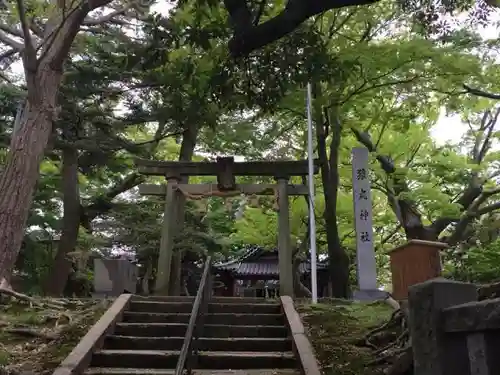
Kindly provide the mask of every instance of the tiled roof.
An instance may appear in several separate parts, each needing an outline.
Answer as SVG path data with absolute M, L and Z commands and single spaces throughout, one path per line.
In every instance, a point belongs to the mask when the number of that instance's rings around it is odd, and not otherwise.
M 278 255 L 276 250 L 271 251 L 259 248 L 254 248 L 240 259 L 225 263 L 214 265 L 214 268 L 220 270 L 229 271 L 237 276 L 255 276 L 259 275 L 264 276 L 276 276 L 279 274 Z M 299 265 L 299 272 L 302 274 L 310 272 L 310 263 L 305 261 Z M 324 269 L 328 266 L 323 263 L 317 263 L 317 269 Z M 269 260 L 263 259 L 261 257 L 266 255 L 271 257 Z M 275 258 L 271 256 L 275 254 Z
M 254 275 L 278 275 L 278 264 L 274 263 L 247 263 L 245 262 L 240 264 L 237 270 L 236 269 L 237 274 Z

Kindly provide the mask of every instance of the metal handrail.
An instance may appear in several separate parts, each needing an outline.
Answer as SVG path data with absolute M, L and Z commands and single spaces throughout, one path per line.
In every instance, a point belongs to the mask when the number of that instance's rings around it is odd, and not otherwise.
M 190 375 L 198 356 L 198 340 L 201 336 L 203 331 L 205 317 L 208 311 L 208 303 L 211 297 L 212 291 L 212 283 L 213 281 L 211 271 L 211 256 L 208 256 L 205 262 L 202 276 L 195 300 L 193 306 L 184 341 L 180 352 L 178 361 L 176 366 L 175 375 L 183 375 L 184 370 L 186 369 L 188 375 Z

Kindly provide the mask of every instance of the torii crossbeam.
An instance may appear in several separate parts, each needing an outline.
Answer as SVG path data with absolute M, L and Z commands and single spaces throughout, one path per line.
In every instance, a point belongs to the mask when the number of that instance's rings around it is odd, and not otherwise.
M 290 240 L 289 211 L 288 196 L 293 195 L 308 195 L 308 186 L 287 184 L 291 176 L 306 176 L 308 172 L 308 160 L 292 161 L 269 161 L 235 162 L 233 157 L 217 158 L 217 162 L 190 162 L 156 161 L 137 159 L 136 164 L 141 174 L 152 176 L 164 176 L 168 184 L 158 185 L 144 184 L 139 186 L 140 194 L 147 195 L 165 196 L 164 220 L 160 245 L 155 290 L 155 294 L 171 295 L 179 292 L 172 289 L 170 275 L 172 266 L 173 244 L 174 235 L 180 232 L 180 226 L 176 210 L 176 202 L 180 194 L 198 196 L 220 196 L 225 197 L 243 194 L 254 195 L 270 195 L 277 194 L 278 216 L 278 239 L 280 282 L 280 295 L 293 295 L 292 252 Z M 278 184 L 236 184 L 235 176 L 272 176 Z M 187 176 L 217 176 L 217 184 L 179 184 L 180 179 Z M 314 168 L 314 174 L 318 173 L 320 163 L 315 159 Z

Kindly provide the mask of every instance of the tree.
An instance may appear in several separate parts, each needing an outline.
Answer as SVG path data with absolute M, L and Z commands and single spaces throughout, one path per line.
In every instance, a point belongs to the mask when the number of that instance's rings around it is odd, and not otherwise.
M 9 2 L 3 5 L 2 24 L 7 20 L 13 18 L 18 20 L 18 24 L 4 24 L 0 33 L 0 41 L 22 56 L 27 90 L 23 106 L 18 115 L 10 145 L 7 162 L 0 178 L 0 242 L 0 279 L 4 277 L 12 270 L 23 238 L 23 232 L 33 197 L 34 190 L 39 174 L 39 167 L 52 131 L 52 123 L 59 118 L 59 108 L 56 97 L 64 74 L 64 65 L 74 41 L 81 27 L 86 23 L 97 25 L 119 16 L 137 6 L 134 2 L 126 4 L 109 15 L 99 18 L 89 17 L 89 13 L 108 5 L 112 0 L 90 0 L 79 3 L 60 1 L 54 1 L 39 15 L 33 13 L 34 9 L 27 10 L 25 3 L 19 0 L 14 4 Z
M 466 238 L 468 226 L 482 216 L 499 209 L 498 195 L 500 191 L 493 183 L 499 174 L 498 167 L 494 162 L 497 152 L 491 153 L 491 147 L 496 137 L 495 127 L 498 119 L 498 109 L 484 111 L 481 117 L 476 113 L 468 114 L 465 119 L 471 127 L 463 146 L 469 147 L 467 157 L 454 156 L 457 163 L 454 173 L 445 173 L 441 163 L 430 164 L 420 159 L 429 157 L 436 161 L 450 161 L 453 150 L 435 148 L 427 154 L 419 146 L 404 168 L 395 165 L 390 155 L 383 155 L 378 152 L 372 141 L 362 134 L 355 131 L 356 138 L 374 153 L 387 177 L 383 190 L 387 196 L 390 205 L 403 229 L 409 239 L 440 240 L 454 246 Z M 436 197 L 436 190 L 427 190 L 429 185 L 435 186 L 445 184 L 442 191 L 443 195 L 440 199 L 448 208 L 446 209 L 427 211 L 422 201 L 416 197 L 423 192 L 429 199 L 432 193 Z M 417 184 L 413 182 L 417 174 L 422 176 Z M 411 168 L 417 169 L 413 174 Z M 444 231 L 444 236 L 440 236 Z
M 245 0 L 225 0 L 224 4 L 229 16 L 233 32 L 233 37 L 229 43 L 230 52 L 234 57 L 245 56 L 255 50 L 263 47 L 294 31 L 307 20 L 314 16 L 321 16 L 330 10 L 353 6 L 364 6 L 378 2 L 380 0 L 313 0 L 306 2 L 299 0 L 288 0 L 282 8 L 280 1 L 255 0 L 249 2 Z M 402 1 L 398 2 L 402 9 L 408 13 L 414 15 L 414 19 L 429 32 L 447 32 L 448 24 L 438 16 L 442 14 L 452 14 L 455 9 L 465 10 L 474 9 L 472 17 L 484 22 L 492 8 L 498 6 L 493 1 L 479 2 L 475 5 L 474 1 L 462 0 L 456 0 L 449 2 L 436 2 L 432 0 L 410 1 Z
M 360 142 L 373 147 L 374 169 L 376 226 L 380 231 L 380 249 L 404 239 L 399 229 L 410 230 L 398 207 L 414 207 L 420 214 L 424 228 L 430 219 L 453 216 L 456 223 L 463 214 L 450 196 L 466 188 L 458 166 L 482 173 L 492 165 L 487 159 L 473 166 L 454 148 L 437 148 L 428 135 L 443 103 L 468 116 L 475 112 L 459 98 L 463 83 L 484 87 L 483 73 L 494 71 L 472 52 L 485 47 L 470 30 L 462 29 L 440 35 L 433 41 L 417 32 L 413 14 L 403 12 L 397 4 L 382 3 L 367 7 L 334 9 L 318 15 L 313 22 L 305 22 L 292 33 L 240 60 L 227 59 L 226 45 L 239 46 L 226 30 L 226 14 L 218 7 L 192 1 L 180 3 L 167 18 L 143 12 L 139 22 L 133 6 L 110 10 L 104 2 L 100 10 L 113 13 L 87 13 L 68 40 L 63 38 L 68 23 L 61 8 L 30 10 L 32 44 L 52 49 L 37 33 L 37 25 L 52 29 L 59 38 L 74 42 L 71 51 L 68 46 L 63 72 L 50 70 L 57 66 L 40 50 L 36 57 L 36 77 L 59 76 L 50 90 L 58 104 L 58 117 L 50 120 L 35 116 L 42 106 L 38 104 L 37 82 L 27 81 L 28 96 L 21 84 L 6 85 L 0 92 L 0 140 L 23 146 L 22 150 L 12 147 L 4 175 L 22 166 L 14 182 L 24 187 L 14 197 L 27 197 L 27 187 L 36 185 L 33 209 L 19 210 L 16 222 L 3 222 L 11 245 L 31 232 L 21 230 L 17 240 L 13 234 L 24 214 L 31 223 L 40 222 L 46 231 L 62 234 L 50 285 L 54 294 L 59 294 L 69 265 L 65 260 L 85 228 L 98 236 L 112 229 L 120 239 L 118 245 L 138 252 L 146 265 L 154 265 L 158 220 L 157 203 L 131 208 L 140 199 L 130 191 L 125 199 L 119 195 L 146 180 L 133 170 L 133 157 L 169 160 L 201 159 L 197 152 L 235 154 L 254 159 L 296 159 L 305 157 L 304 83 L 313 81 L 315 96 L 314 118 L 318 153 L 323 162 L 321 175 L 317 179 L 318 244 L 322 253 L 330 257 L 332 285 L 336 296 L 345 297 L 353 278 L 351 262 L 354 253 L 350 189 L 349 150 Z M 177 238 L 175 247 L 180 250 L 172 271 L 179 282 L 180 263 L 193 263 L 198 257 L 187 250 L 192 246 L 224 256 L 219 241 L 207 241 L 206 236 L 236 240 L 275 242 L 273 202 L 263 197 L 260 209 L 248 209 L 236 224 L 215 199 L 208 199 L 208 207 L 187 204 L 185 232 L 194 241 Z M 301 198 L 292 203 L 292 229 L 297 251 L 295 260 L 305 256 L 308 235 L 306 201 Z M 10 51 L 29 51 L 24 45 L 16 49 L 12 42 L 26 41 L 11 22 L 18 13 L 18 5 L 8 8 L 9 17 L 0 16 L 2 37 L 9 33 Z M 279 6 L 263 3 L 262 16 L 251 16 L 253 21 L 260 18 L 262 27 L 281 11 Z M 30 147 L 26 142 L 41 132 L 48 132 L 49 146 Z M 63 31 L 41 22 L 47 14 L 59 14 Z M 28 111 L 19 112 L 16 132 L 10 137 L 19 102 L 26 98 Z M 37 179 L 28 174 L 41 159 L 44 173 Z M 140 28 L 133 37 L 118 29 L 131 24 Z M 0 200 L 0 207 L 15 209 L 7 203 L 8 189 Z M 142 231 L 135 229 L 138 216 L 149 226 Z M 453 173 L 441 172 L 447 163 L 454 163 Z M 487 129 L 474 129 L 483 142 Z M 21 176 L 33 178 L 29 184 L 21 183 Z M 0 149 L 0 159 L 8 154 L 6 147 Z M 64 202 L 63 218 L 56 207 Z M 405 142 L 405 133 L 415 142 Z M 435 188 L 442 183 L 446 192 Z M 449 235 L 450 224 L 442 233 Z M 409 191 L 416 185 L 418 194 Z M 4 76 L 14 82 L 8 71 Z M 474 139 L 471 132 L 468 149 Z M 488 202 L 495 203 L 493 194 Z

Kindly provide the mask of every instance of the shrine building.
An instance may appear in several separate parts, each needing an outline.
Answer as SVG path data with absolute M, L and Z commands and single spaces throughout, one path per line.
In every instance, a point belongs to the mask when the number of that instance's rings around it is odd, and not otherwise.
M 223 263 L 213 265 L 213 272 L 216 276 L 217 284 L 220 286 L 214 290 L 215 294 L 221 296 L 250 297 L 275 298 L 279 296 L 279 268 L 278 249 L 268 250 L 260 247 L 252 246 L 248 251 L 239 258 L 235 260 Z M 327 295 L 328 278 L 328 268 L 327 263 L 317 262 L 318 297 L 322 297 Z M 310 290 L 311 283 L 310 276 L 310 260 L 301 262 L 298 267 L 302 283 Z

